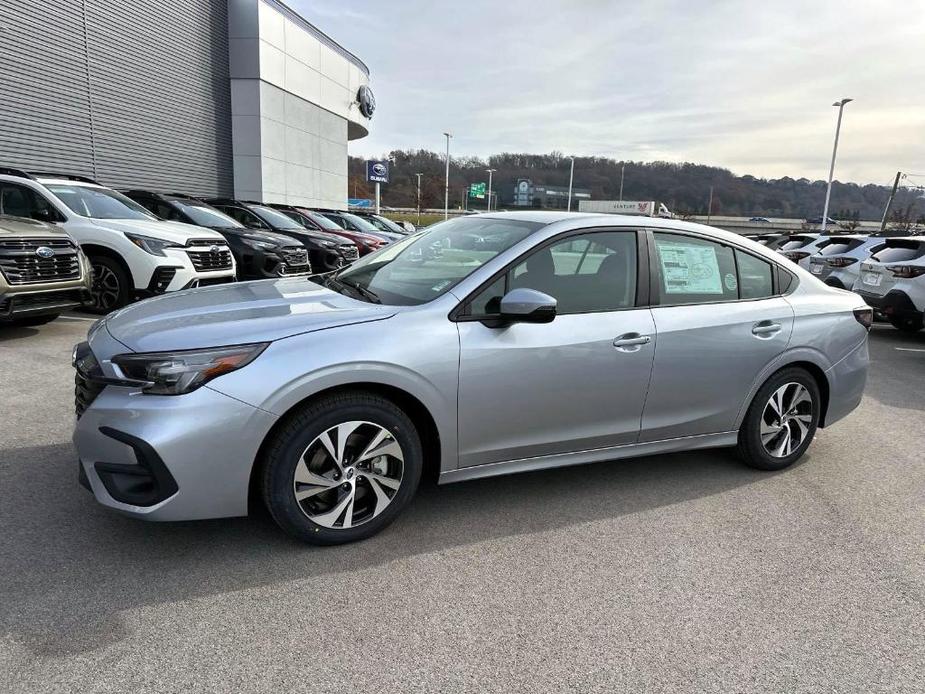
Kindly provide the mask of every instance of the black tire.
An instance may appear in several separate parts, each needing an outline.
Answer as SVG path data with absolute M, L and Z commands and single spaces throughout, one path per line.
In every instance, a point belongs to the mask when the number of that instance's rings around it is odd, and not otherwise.
M 47 314 L 14 319 L 10 323 L 17 327 L 30 327 L 41 326 L 57 319 L 61 315 L 58 313 L 51 314 Z
M 333 545 L 356 541 L 372 536 L 390 524 L 407 505 L 417 490 L 423 466 L 423 452 L 418 432 L 409 417 L 391 401 L 372 393 L 357 391 L 328 396 L 304 406 L 294 413 L 269 442 L 262 460 L 261 490 L 265 505 L 278 525 L 295 538 L 315 545 Z M 363 420 L 387 429 L 402 449 L 403 467 L 400 485 L 389 503 L 381 513 L 351 528 L 331 528 L 320 525 L 311 520 L 295 496 L 294 477 L 303 453 L 317 437 L 340 423 Z
M 891 317 L 887 318 L 892 326 L 903 333 L 912 334 L 919 332 L 925 327 L 925 321 L 923 317 L 912 316 L 903 318 Z
M 755 395 L 739 430 L 738 441 L 735 451 L 738 458 L 752 468 L 771 471 L 783 469 L 791 465 L 802 456 L 812 441 L 818 426 L 821 409 L 821 396 L 819 387 L 814 377 L 804 369 L 797 367 L 790 367 L 777 372 L 766 381 Z M 762 441 L 761 430 L 771 396 L 783 386 L 791 383 L 800 384 L 807 390 L 811 398 L 811 406 L 804 416 L 811 416 L 811 421 L 807 425 L 807 431 L 798 445 L 787 455 L 778 457 L 769 452 Z M 790 431 L 800 431 L 795 422 Z
M 100 315 L 104 315 L 124 306 L 129 302 L 129 279 L 121 264 L 117 261 L 106 256 L 91 256 L 90 261 L 93 271 L 93 285 L 91 289 L 91 298 L 84 306 L 85 311 Z

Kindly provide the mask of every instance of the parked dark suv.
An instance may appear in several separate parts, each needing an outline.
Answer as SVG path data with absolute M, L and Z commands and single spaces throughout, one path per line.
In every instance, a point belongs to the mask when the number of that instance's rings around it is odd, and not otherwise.
M 282 212 L 262 203 L 219 198 L 206 201 L 245 226 L 251 228 L 278 232 L 296 239 L 308 249 L 313 272 L 325 272 L 337 269 L 356 260 L 359 256 L 356 245 L 345 238 L 306 228 L 301 224 Z
M 357 245 L 359 255 L 363 256 L 388 244 L 390 242 L 381 237 L 350 230 L 343 228 L 320 212 L 301 206 L 278 204 L 273 204 L 272 207 L 283 212 L 307 228 L 341 236 L 348 239 Z
M 247 280 L 306 274 L 312 271 L 307 250 L 300 241 L 290 236 L 271 231 L 248 228 L 223 212 L 203 201 L 183 194 L 163 194 L 141 190 L 130 190 L 123 193 L 162 219 L 181 222 L 214 229 L 224 236 L 236 260 L 238 278 Z

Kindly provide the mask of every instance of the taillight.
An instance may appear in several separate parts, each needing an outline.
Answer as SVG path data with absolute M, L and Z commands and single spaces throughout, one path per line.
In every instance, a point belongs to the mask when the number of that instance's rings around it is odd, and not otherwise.
M 859 261 L 855 258 L 843 257 L 837 257 L 825 260 L 827 264 L 834 267 L 847 267 Z
M 904 265 L 900 266 L 887 266 L 886 269 L 892 273 L 895 277 L 902 278 L 915 278 L 925 274 L 925 266 L 917 266 Z
M 854 316 L 857 321 L 869 331 L 873 323 L 873 310 L 870 308 L 858 308 L 853 311 Z
M 800 251 L 790 251 L 782 254 L 789 259 L 793 261 L 798 261 L 810 256 L 810 252 Z

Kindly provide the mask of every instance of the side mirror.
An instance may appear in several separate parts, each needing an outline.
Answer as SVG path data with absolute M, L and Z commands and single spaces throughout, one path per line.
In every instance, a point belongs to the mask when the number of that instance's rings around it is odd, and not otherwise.
M 555 298 L 533 289 L 525 288 L 517 288 L 510 291 L 500 300 L 500 317 L 502 321 L 510 323 L 516 322 L 529 323 L 548 323 L 553 321 L 557 312 L 557 302 Z

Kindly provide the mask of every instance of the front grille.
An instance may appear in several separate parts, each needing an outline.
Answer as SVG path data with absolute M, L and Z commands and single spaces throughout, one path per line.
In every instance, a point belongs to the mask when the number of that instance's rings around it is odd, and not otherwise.
M 0 271 L 10 285 L 25 285 L 74 280 L 80 278 L 80 268 L 77 249 L 70 240 L 57 238 L 47 239 L 10 239 L 0 240 Z M 48 258 L 42 257 L 36 254 L 39 248 L 51 249 Z
M 104 389 L 105 385 L 90 380 L 81 375 L 80 371 L 75 371 L 75 387 L 74 391 L 75 399 L 75 411 L 78 420 L 86 410 Z
M 312 271 L 307 249 L 294 247 L 292 248 L 284 248 L 280 250 L 280 254 L 284 261 L 284 265 L 280 269 L 280 274 L 287 274 L 308 273 Z
M 357 260 L 359 256 L 358 249 L 355 244 L 346 244 L 339 247 L 339 249 L 344 258 L 346 263 L 351 263 Z
M 230 270 L 232 267 L 232 255 L 229 249 L 225 246 L 219 246 L 212 244 L 208 249 L 200 250 L 188 250 L 187 253 L 190 258 L 195 270 L 201 272 L 210 272 L 224 270 Z M 218 249 L 213 251 L 212 248 Z

